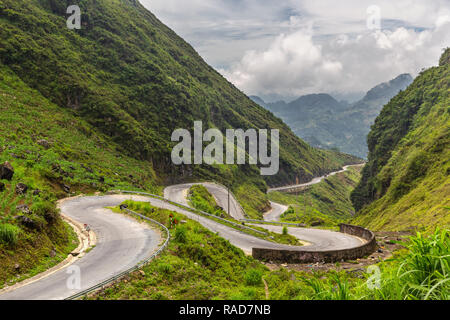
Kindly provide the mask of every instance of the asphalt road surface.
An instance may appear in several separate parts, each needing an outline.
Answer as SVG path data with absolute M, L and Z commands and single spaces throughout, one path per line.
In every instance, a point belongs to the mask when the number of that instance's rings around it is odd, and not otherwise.
M 228 190 L 221 186 L 213 183 L 201 183 L 209 192 L 213 195 L 215 199 L 217 204 L 222 207 L 225 212 L 229 212 L 232 217 L 237 220 L 241 220 L 245 218 L 245 215 L 237 200 L 233 196 L 230 192 L 229 198 L 230 206 L 230 210 L 228 210 Z M 189 188 L 195 185 L 200 183 L 192 183 L 190 184 L 183 184 L 170 186 L 164 189 L 164 197 L 175 202 L 181 203 L 187 206 L 189 206 L 187 199 L 186 199 Z
M 104 208 L 108 206 L 116 206 L 131 196 L 115 195 L 111 196 L 85 197 L 68 200 L 61 205 L 61 209 L 64 214 L 81 223 L 87 223 L 96 234 L 97 238 L 96 247 L 74 263 L 42 279 L 1 295 L 0 300 L 12 300 L 16 299 L 25 300 L 50 300 L 63 299 L 97 284 L 132 267 L 150 256 L 158 247 L 161 241 L 160 233 L 122 214 L 116 214 Z M 79 267 L 80 283 L 80 288 L 71 289 L 67 284 L 77 283 L 68 278 L 76 274 L 72 266 Z M 132 196 L 133 200 L 143 199 L 142 197 Z
M 280 218 L 283 213 L 288 209 L 288 206 L 273 202 L 270 202 L 271 206 L 272 209 L 266 213 L 265 213 L 263 218 L 264 218 L 265 221 L 280 221 Z
M 228 240 L 233 244 L 248 253 L 251 253 L 251 249 L 255 247 L 260 248 L 273 248 L 295 250 L 295 249 L 312 251 L 323 250 L 322 251 L 339 249 L 352 248 L 360 245 L 364 242 L 359 238 L 346 234 L 327 230 L 291 227 L 288 228 L 290 234 L 309 243 L 309 245 L 298 247 L 279 244 L 264 240 L 242 233 L 206 218 L 197 215 L 189 212 L 188 216 L 197 220 L 209 229 L 215 232 L 219 232 L 219 235 Z M 164 191 L 165 198 L 175 202 L 180 202 L 187 205 L 186 199 L 182 199 L 186 196 L 186 191 L 192 184 L 179 185 L 167 187 Z M 282 233 L 282 227 L 266 225 L 258 225 L 262 227 L 278 233 Z M 282 211 L 284 206 L 275 204 L 273 211 L 278 216 Z M 216 189 L 207 189 L 217 198 L 226 191 L 222 190 L 219 195 L 214 194 L 215 190 L 219 189 L 224 187 L 216 185 Z M 237 214 L 232 212 L 232 216 Z
M 271 188 L 268 189 L 268 192 L 281 191 L 288 190 L 293 188 L 297 188 L 309 186 L 316 184 L 320 182 L 324 179 L 330 176 L 336 175 L 336 174 L 347 171 L 349 167 L 356 166 L 360 166 L 358 165 L 346 165 L 348 166 L 344 166 L 342 170 L 336 171 L 326 175 L 312 179 L 311 181 L 306 183 L 295 185 L 291 185 L 283 187 Z
M 46 300 L 63 299 L 95 285 L 134 266 L 152 255 L 157 249 L 161 242 L 160 232 L 152 229 L 145 223 L 140 223 L 125 215 L 112 213 L 104 207 L 116 206 L 125 200 L 148 201 L 154 206 L 178 212 L 198 222 L 211 231 L 228 240 L 248 254 L 252 253 L 252 248 L 264 248 L 298 250 L 329 250 L 351 248 L 360 245 L 363 240 L 343 233 L 325 230 L 288 227 L 289 233 L 310 244 L 299 247 L 280 244 L 264 240 L 244 233 L 204 217 L 170 204 L 164 200 L 132 195 L 109 195 L 69 199 L 62 203 L 61 208 L 63 213 L 79 223 L 88 224 L 97 236 L 97 246 L 76 262 L 42 279 L 1 295 L 0 300 L 24 299 L 28 300 L 41 299 Z M 187 191 L 193 184 L 186 184 L 167 187 L 164 191 L 165 198 L 180 203 L 188 205 L 186 198 Z M 224 187 L 210 183 L 203 183 L 209 191 L 215 197 L 218 204 L 228 211 L 228 192 Z M 244 213 L 234 197 L 230 196 L 230 215 L 239 220 L 244 218 Z M 68 287 L 69 279 L 75 275 L 67 272 L 77 266 L 80 271 L 80 288 L 74 288 Z M 285 209 L 283 205 L 273 204 L 273 210 L 266 215 L 266 219 L 278 219 Z M 263 225 L 263 227 L 272 231 L 281 233 L 282 227 Z

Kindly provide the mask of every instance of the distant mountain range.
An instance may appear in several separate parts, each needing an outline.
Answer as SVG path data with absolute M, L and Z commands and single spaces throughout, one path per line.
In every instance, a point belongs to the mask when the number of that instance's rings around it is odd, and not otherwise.
M 294 133 L 312 145 L 317 147 L 331 149 L 336 148 L 343 152 L 366 158 L 368 153 L 366 138 L 371 126 L 385 104 L 389 102 L 396 94 L 405 89 L 412 83 L 413 79 L 410 74 L 403 74 L 388 82 L 373 87 L 361 100 L 351 104 L 344 101 L 338 101 L 330 95 L 325 93 L 305 95 L 289 103 L 282 101 L 267 103 L 257 96 L 252 96 L 251 99 L 275 114 L 290 126 Z

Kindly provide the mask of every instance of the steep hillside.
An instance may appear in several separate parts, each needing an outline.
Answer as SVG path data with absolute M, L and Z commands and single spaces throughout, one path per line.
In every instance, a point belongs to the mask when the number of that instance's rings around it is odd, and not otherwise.
M 450 49 L 447 49 L 441 58 L 440 65 L 422 72 L 409 87 L 391 100 L 384 108 L 376 120 L 368 137 L 369 159 L 363 170 L 361 182 L 352 194 L 352 201 L 357 209 L 361 211 L 355 221 L 375 229 L 397 230 L 412 227 L 423 227 L 429 230 L 438 225 L 449 227 L 450 221 L 449 207 L 450 181 L 450 108 L 449 84 L 450 80 Z
M 359 101 L 350 105 L 345 102 L 339 102 L 328 94 L 315 94 L 303 96 L 296 100 L 289 103 L 282 101 L 274 103 L 266 103 L 258 97 L 251 97 L 255 102 L 263 106 L 284 120 L 298 136 L 314 146 L 322 148 L 336 148 L 344 152 L 364 158 L 367 156 L 367 148 L 366 137 L 375 119 L 385 104 L 400 91 L 405 89 L 413 80 L 409 74 L 403 74 L 388 82 L 380 84 L 372 89 Z
M 58 198 L 66 197 L 80 192 L 89 193 L 117 188 L 137 188 L 158 191 L 156 178 L 151 163 L 140 161 L 124 156 L 118 151 L 119 147 L 110 138 L 99 133 L 89 124 L 48 101 L 37 91 L 30 88 L 7 67 L 0 64 L 0 260 L 0 287 L 45 270 L 65 258 L 69 252 L 77 246 L 76 237 L 68 226 L 63 223 L 56 210 L 55 203 Z M 14 172 L 3 169 L 7 160 L 7 167 Z
M 240 200 L 251 194 L 260 202 L 241 201 L 257 215 L 269 204 L 264 192 L 267 185 L 255 166 L 203 166 L 176 168 L 170 162 L 171 134 L 175 128 L 191 128 L 194 120 L 203 120 L 205 125 L 221 128 L 279 128 L 281 132 L 281 170 L 279 175 L 266 181 L 275 185 L 288 183 L 298 178 L 302 181 L 355 160 L 346 155 L 316 150 L 297 138 L 282 121 L 252 102 L 205 63 L 189 45 L 162 24 L 135 0 L 78 0 L 83 14 L 81 30 L 69 30 L 66 26 L 66 8 L 73 1 L 57 0 L 0 0 L 0 271 L 0 287 L 41 271 L 60 261 L 77 245 L 72 231 L 60 218 L 55 206 L 57 199 L 80 193 L 91 193 L 116 188 L 141 189 L 159 193 L 162 185 L 176 180 L 213 179 L 229 184 Z
M 71 110 L 75 115 L 80 116 L 107 135 L 120 146 L 122 152 L 139 159 L 152 161 L 156 170 L 162 173 L 168 183 L 198 177 L 231 182 L 246 180 L 258 185 L 264 191 L 265 185 L 255 168 L 244 166 L 229 168 L 214 166 L 174 167 L 170 159 L 170 152 L 174 144 L 170 140 L 173 130 L 179 128 L 192 129 L 194 120 L 203 120 L 203 127 L 217 127 L 223 131 L 227 128 L 280 128 L 280 171 L 278 175 L 267 177 L 265 181 L 273 185 L 285 184 L 296 180 L 305 181 L 316 175 L 339 167 L 348 159 L 340 155 L 322 152 L 314 149 L 296 137 L 282 121 L 254 103 L 203 61 L 193 48 L 168 28 L 135 0 L 84 0 L 78 1 L 82 14 L 82 30 L 69 30 L 66 26 L 66 8 L 73 3 L 67 0 L 1 0 L 0 5 L 0 61 L 11 68 L 25 82 L 57 105 Z

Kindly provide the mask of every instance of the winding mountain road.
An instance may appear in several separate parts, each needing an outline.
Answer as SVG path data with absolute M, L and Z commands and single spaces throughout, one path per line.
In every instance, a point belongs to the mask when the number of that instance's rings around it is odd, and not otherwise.
M 229 194 L 227 189 L 225 187 L 212 183 L 207 182 L 203 183 L 196 183 L 182 184 L 170 186 L 164 189 L 164 198 L 169 199 L 169 200 L 189 206 L 188 199 L 187 201 L 188 190 L 194 185 L 202 184 L 212 195 L 215 199 L 217 204 L 222 207 L 225 212 L 229 212 L 232 217 L 237 220 L 241 220 L 245 218 L 245 214 L 238 202 L 234 197 L 232 193 Z M 230 204 L 230 210 L 228 210 L 228 203 Z M 230 199 L 229 203 L 228 202 L 228 195 Z
M 346 171 L 351 167 L 354 166 L 360 166 L 363 164 L 359 164 L 355 165 L 350 165 L 344 166 L 342 170 L 337 171 L 330 173 L 329 174 L 314 178 L 309 182 L 295 185 L 284 186 L 284 187 L 270 188 L 269 187 L 268 192 L 281 191 L 285 191 L 290 189 L 297 188 L 305 187 L 313 185 L 319 183 L 326 178 Z
M 61 205 L 61 209 L 64 214 L 74 220 L 83 223 L 87 223 L 95 233 L 97 238 L 96 247 L 74 263 L 44 278 L 0 295 L 0 300 L 57 300 L 66 298 L 93 286 L 132 267 L 150 256 L 158 247 L 161 241 L 161 236 L 159 232 L 149 228 L 147 224 L 139 223 L 133 219 L 124 215 L 112 213 L 104 207 L 111 206 L 116 206 L 131 196 L 115 195 L 113 196 L 102 196 L 75 198 L 64 201 Z M 73 283 L 70 277 L 76 274 L 74 267 L 79 267 L 80 283 L 80 288 L 70 289 L 67 283 Z M 146 200 L 145 198 L 137 196 L 130 197 L 136 200 Z
M 159 231 L 153 229 L 147 224 L 139 222 L 125 215 L 114 213 L 104 207 L 116 206 L 126 200 L 147 201 L 154 206 L 178 212 L 198 222 L 211 231 L 217 233 L 248 254 L 256 247 L 261 248 L 315 251 L 350 248 L 358 246 L 364 241 L 359 238 L 338 232 L 325 230 L 298 228 L 289 228 L 289 233 L 309 243 L 305 246 L 299 247 L 280 244 L 268 241 L 249 235 L 200 215 L 171 204 L 164 200 L 144 196 L 130 195 L 107 195 L 72 198 L 62 202 L 60 208 L 65 215 L 78 222 L 88 224 L 95 233 L 97 238 L 96 247 L 74 263 L 64 267 L 46 277 L 13 290 L 0 294 L 0 300 L 49 300 L 64 299 L 95 285 L 134 266 L 149 257 L 158 249 L 162 240 Z M 188 206 L 186 198 L 188 189 L 194 184 L 184 184 L 167 187 L 164 191 L 165 198 Z M 215 198 L 218 204 L 228 211 L 228 192 L 226 188 L 212 183 L 202 183 Z M 230 199 L 230 214 L 237 219 L 242 219 L 245 215 L 237 200 L 231 194 Z M 272 202 L 273 210 L 266 215 L 267 220 L 280 218 L 286 207 Z M 75 274 L 67 272 L 79 267 L 80 283 L 79 288 L 72 288 L 68 286 L 69 280 Z M 268 225 L 263 225 L 261 226 L 272 231 L 281 233 L 281 227 Z
M 263 218 L 265 221 L 274 222 L 280 221 L 280 218 L 283 213 L 287 210 L 288 210 L 288 206 L 284 205 L 274 202 L 270 202 L 271 206 L 271 210 L 267 212 L 263 215 Z
M 360 245 L 364 242 L 362 239 L 346 234 L 327 230 L 313 229 L 293 227 L 289 227 L 289 233 L 295 236 L 299 239 L 309 243 L 309 245 L 299 247 L 280 244 L 268 241 L 245 234 L 204 217 L 200 216 L 191 212 L 185 211 L 188 217 L 198 221 L 207 228 L 215 232 L 249 254 L 251 253 L 251 249 L 255 247 L 261 248 L 282 249 L 310 251 L 322 251 L 352 248 Z M 164 197 L 169 200 L 189 205 L 186 199 L 187 191 L 193 184 L 179 184 L 181 185 L 169 186 L 164 191 Z M 211 188 L 212 183 L 202 183 L 213 195 L 216 199 L 224 196 L 228 192 L 225 188 L 219 185 L 215 185 Z M 242 210 L 234 197 L 230 197 L 230 216 L 235 217 L 240 216 Z M 267 214 L 278 217 L 284 212 L 285 206 L 273 202 L 272 211 Z M 282 233 L 282 227 L 267 225 L 257 225 L 259 226 L 278 233 Z M 174 211 L 177 207 L 172 206 Z M 240 210 L 234 213 L 233 210 Z
M 347 171 L 351 167 L 358 166 L 362 166 L 362 164 L 355 165 L 350 165 L 344 166 L 342 170 L 336 171 L 329 174 L 314 178 L 314 179 L 309 182 L 301 184 L 282 187 L 268 189 L 268 192 L 281 191 L 285 191 L 294 188 L 298 188 L 310 186 L 317 184 L 324 180 L 325 178 Z M 288 208 L 288 206 L 273 202 L 270 203 L 272 208 L 269 212 L 265 213 L 263 217 L 265 221 L 270 221 L 274 222 L 279 221 L 281 216 Z

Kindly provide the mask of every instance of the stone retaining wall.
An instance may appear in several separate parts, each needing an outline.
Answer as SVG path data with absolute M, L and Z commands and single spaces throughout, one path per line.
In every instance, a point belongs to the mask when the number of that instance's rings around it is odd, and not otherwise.
M 319 251 L 307 251 L 299 249 L 297 250 L 279 250 L 275 249 L 253 248 L 252 251 L 252 256 L 256 259 L 267 262 L 269 261 L 283 263 L 307 263 L 324 262 L 328 263 L 337 262 L 344 260 L 354 260 L 372 254 L 377 249 L 377 245 L 375 235 L 369 230 L 362 227 L 345 224 L 340 224 L 340 232 L 346 233 L 352 235 L 357 236 L 368 241 L 355 248 L 337 250 Z

